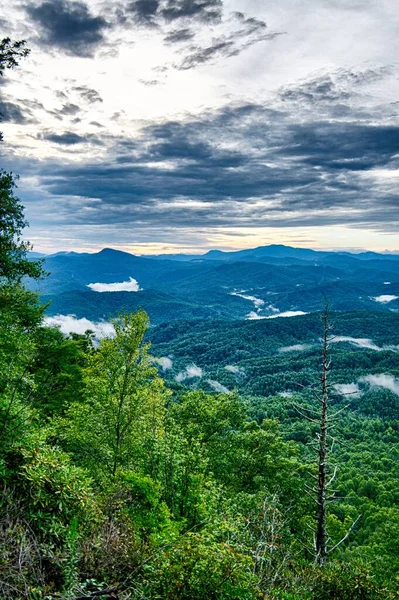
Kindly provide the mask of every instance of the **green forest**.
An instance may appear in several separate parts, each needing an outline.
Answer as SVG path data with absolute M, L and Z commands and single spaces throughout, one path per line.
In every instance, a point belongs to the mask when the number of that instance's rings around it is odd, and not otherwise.
M 0 453 L 2 486 L 0 532 L 0 596 L 5 599 L 105 598 L 170 599 L 387 599 L 399 597 L 399 512 L 398 459 L 399 397 L 393 388 L 367 386 L 364 373 L 398 374 L 395 329 L 397 315 L 331 314 L 337 333 L 363 337 L 366 327 L 381 351 L 355 348 L 348 343 L 330 344 L 331 378 L 337 385 L 359 380 L 360 387 L 346 396 L 331 386 L 327 390 L 335 428 L 328 439 L 327 472 L 335 482 L 326 514 L 327 552 L 325 563 L 318 561 L 313 544 L 317 504 L 312 490 L 318 464 L 317 418 L 320 401 L 323 326 L 319 314 L 264 323 L 182 322 L 151 329 L 145 311 L 120 315 L 114 320 L 115 336 L 97 342 L 92 334 L 64 336 L 58 329 L 42 326 L 45 306 L 37 295 L 24 287 L 25 277 L 45 278 L 40 262 L 26 260 L 30 245 L 21 240 L 25 222 L 12 174 L 3 173 L 0 179 L 1 201 L 0 374 Z M 189 379 L 186 386 L 169 375 L 165 383 L 155 358 L 167 352 L 182 365 L 194 359 L 229 388 L 229 393 L 214 393 Z M 291 347 L 300 342 L 309 344 L 299 357 Z M 234 361 L 235 369 L 226 370 L 226 360 Z

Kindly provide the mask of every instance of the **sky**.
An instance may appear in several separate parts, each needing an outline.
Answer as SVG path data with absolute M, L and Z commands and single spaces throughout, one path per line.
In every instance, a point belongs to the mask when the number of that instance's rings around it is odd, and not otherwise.
M 259 0 L 51 0 L 0 0 L 0 36 L 26 40 L 32 54 L 0 80 L 0 110 L 2 117 L 1 167 L 19 174 L 18 191 L 30 224 L 27 234 L 37 251 L 48 253 L 62 250 L 95 251 L 108 246 L 140 254 L 206 251 L 211 248 L 238 249 L 276 243 L 312 248 L 399 251 L 399 3 L 395 0 L 281 0 L 272 3 Z

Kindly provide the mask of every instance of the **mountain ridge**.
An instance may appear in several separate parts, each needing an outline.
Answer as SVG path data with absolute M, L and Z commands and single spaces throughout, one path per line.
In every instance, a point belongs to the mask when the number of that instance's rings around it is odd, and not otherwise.
M 31 258 L 42 258 L 46 259 L 57 256 L 85 256 L 106 255 L 126 255 L 144 259 L 166 260 L 182 262 L 186 261 L 207 260 L 227 260 L 244 257 L 259 257 L 263 256 L 273 258 L 281 258 L 285 257 L 294 258 L 302 258 L 309 261 L 313 258 L 329 256 L 343 256 L 350 257 L 360 260 L 370 260 L 374 259 L 387 260 L 399 260 L 399 251 L 386 253 L 365 250 L 360 252 L 353 252 L 342 250 L 324 250 L 301 247 L 296 247 L 283 244 L 270 244 L 252 248 L 229 251 L 225 251 L 217 249 L 212 249 L 202 254 L 173 253 L 155 254 L 135 254 L 130 252 L 109 247 L 105 247 L 96 252 L 57 251 L 56 253 L 46 254 L 35 252 L 30 253 Z

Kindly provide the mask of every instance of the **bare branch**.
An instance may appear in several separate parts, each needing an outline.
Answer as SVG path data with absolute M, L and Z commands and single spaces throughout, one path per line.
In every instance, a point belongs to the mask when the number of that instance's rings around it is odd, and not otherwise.
M 326 488 L 327 488 L 332 484 L 336 477 L 337 473 L 337 466 L 335 466 L 333 475 L 332 476 L 328 482 L 326 484 Z
M 362 514 L 359 514 L 359 515 L 352 524 L 344 537 L 327 552 L 330 553 L 334 551 L 336 549 L 348 538 L 350 534 L 353 530 L 355 526 L 359 520 L 361 518 Z

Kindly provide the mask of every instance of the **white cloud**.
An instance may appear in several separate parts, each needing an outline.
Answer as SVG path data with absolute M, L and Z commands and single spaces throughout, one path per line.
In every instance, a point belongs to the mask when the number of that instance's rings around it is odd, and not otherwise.
M 230 295 L 235 296 L 237 296 L 250 301 L 254 303 L 254 307 L 258 309 L 264 305 L 265 304 L 264 300 L 261 299 L 254 296 L 248 295 L 242 294 L 244 293 L 235 292 L 231 292 Z
M 78 319 L 73 315 L 63 315 L 59 314 L 59 315 L 44 318 L 44 325 L 52 327 L 59 327 L 62 333 L 65 335 L 72 333 L 83 334 L 88 330 L 92 330 L 95 334 L 96 339 L 101 339 L 105 337 L 112 337 L 115 333 L 113 325 L 108 322 L 93 322 L 85 318 Z
M 278 395 L 284 398 L 292 398 L 294 394 L 292 393 L 294 392 L 286 391 L 282 391 L 284 392 L 279 392 Z
M 273 319 L 281 317 L 285 318 L 286 317 L 292 317 L 304 315 L 309 313 L 307 313 L 302 311 L 287 311 L 272 315 L 266 316 L 260 315 L 254 311 L 250 311 L 252 312 L 248 313 L 246 319 L 248 320 L 271 319 Z
M 192 364 L 188 366 L 187 365 L 186 370 L 188 377 L 202 377 L 203 371 L 202 373 L 202 369 L 194 364 Z
M 380 351 L 383 349 L 372 342 L 372 340 L 365 338 L 355 338 L 347 336 L 336 336 L 331 339 L 331 343 L 337 343 L 344 342 L 349 343 L 357 347 L 371 349 L 376 351 Z
M 283 353 L 285 352 L 302 351 L 304 351 L 312 348 L 314 346 L 311 344 L 297 344 L 292 346 L 282 347 L 278 351 Z
M 308 313 L 301 311 L 286 311 L 275 315 L 265 317 L 265 318 L 270 319 L 272 319 L 282 317 L 292 317 L 304 315 L 308 314 Z
M 384 304 L 389 303 L 399 298 L 398 296 L 394 295 L 379 295 L 381 296 L 373 297 L 372 299 L 377 302 L 382 303 Z
M 192 364 L 187 366 L 185 370 L 178 373 L 176 377 L 176 381 L 181 382 L 187 379 L 192 378 L 201 378 L 203 374 L 203 372 L 201 368 L 192 363 Z
M 117 283 L 112 283 L 108 284 L 104 283 L 91 283 L 86 286 L 93 290 L 93 291 L 102 293 L 105 292 L 120 292 L 124 291 L 129 292 L 137 292 L 141 289 L 138 283 L 135 279 L 130 277 L 129 281 Z
M 368 375 L 359 379 L 360 382 L 364 382 L 368 383 L 373 387 L 382 387 L 391 391 L 395 394 L 399 396 L 399 380 L 393 376 L 388 374 L 379 374 L 375 375 Z
M 164 371 L 169 370 L 171 369 L 173 365 L 173 361 L 168 357 L 161 357 L 159 358 L 155 358 L 155 362 L 156 362 L 161 366 Z
M 399 351 L 399 345 L 389 345 L 379 346 L 374 343 L 371 339 L 365 338 L 355 338 L 347 336 L 336 336 L 331 339 L 331 343 L 349 343 L 355 346 L 355 347 L 369 349 L 376 351 L 390 351 L 395 352 Z
M 347 384 L 335 384 L 334 387 L 337 392 L 343 395 L 351 395 L 354 397 L 358 397 L 362 394 L 357 383 L 351 383 Z
M 244 368 L 237 366 L 231 365 L 227 365 L 226 367 L 225 365 L 225 370 L 227 370 L 227 371 L 237 375 L 244 375 L 245 373 L 245 372 Z
M 273 304 L 269 304 L 269 305 L 265 307 L 265 309 L 270 311 L 274 313 L 278 313 L 280 312 L 278 308 L 274 307 Z
M 383 283 L 385 284 L 383 285 L 389 285 L 392 283 L 388 281 L 387 281 Z
M 246 315 L 246 320 L 256 320 L 265 319 L 268 317 L 260 315 L 254 311 L 252 311 Z
M 213 390 L 219 393 L 228 394 L 232 393 L 224 386 L 220 383 L 216 381 L 212 380 L 207 380 L 207 382 Z

